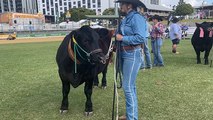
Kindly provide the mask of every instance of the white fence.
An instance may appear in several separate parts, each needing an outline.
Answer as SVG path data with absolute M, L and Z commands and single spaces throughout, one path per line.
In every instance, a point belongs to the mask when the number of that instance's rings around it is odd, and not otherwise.
M 33 31 L 31 32 L 36 31 L 51 30 L 71 30 L 79 28 L 84 24 L 77 23 L 79 24 L 73 23 L 69 22 L 71 23 L 57 24 L 49 24 L 33 25 L 35 24 L 28 25 L 24 25 L 18 24 L 11 26 L 8 24 L 0 24 L 0 32 L 16 31 Z

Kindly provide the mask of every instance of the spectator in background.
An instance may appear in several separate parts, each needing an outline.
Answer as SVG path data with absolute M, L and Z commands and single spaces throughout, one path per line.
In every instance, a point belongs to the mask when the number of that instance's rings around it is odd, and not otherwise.
M 148 37 L 150 36 L 151 26 L 148 21 L 148 14 L 143 15 L 145 16 L 146 20 L 147 27 L 146 28 L 146 33 L 147 31 L 146 36 L 146 40 L 145 38 L 143 45 L 142 43 L 143 56 L 141 57 L 144 57 L 142 61 L 141 68 L 143 70 L 145 70 L 145 68 L 148 69 L 152 69 L 152 66 L 150 53 L 148 45 Z
M 185 23 L 181 25 L 182 34 L 182 38 L 186 39 L 184 38 L 187 36 L 187 32 L 185 32 L 189 29 L 187 25 L 185 24 L 187 23 Z
M 178 18 L 175 17 L 171 19 L 172 23 L 170 26 L 170 30 L 169 35 L 172 42 L 172 52 L 176 54 L 179 54 L 179 52 L 177 52 L 177 45 L 179 44 L 181 37 L 182 32 L 181 29 L 180 25 L 178 23 L 179 19 L 178 21 Z
M 151 36 L 151 41 L 154 58 L 154 61 L 153 66 L 157 66 L 161 67 L 164 66 L 163 58 L 161 54 L 161 47 L 163 43 L 163 38 L 162 40 L 164 31 L 164 25 L 161 23 L 162 19 L 159 15 L 153 15 L 151 19 L 153 23 L 152 29 L 150 34 Z

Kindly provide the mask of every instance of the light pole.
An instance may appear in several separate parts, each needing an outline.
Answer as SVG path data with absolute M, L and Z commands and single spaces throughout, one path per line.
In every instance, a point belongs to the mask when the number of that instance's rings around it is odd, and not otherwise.
M 205 0 L 203 0 L 202 5 L 202 10 L 203 12 L 204 1 Z
M 118 5 L 116 4 L 116 0 L 114 1 L 115 5 L 115 15 L 118 16 Z

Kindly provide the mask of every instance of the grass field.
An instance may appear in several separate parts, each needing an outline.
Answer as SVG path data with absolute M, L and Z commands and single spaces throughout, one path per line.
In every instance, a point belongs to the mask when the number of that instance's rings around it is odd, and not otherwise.
M 94 115 L 88 118 L 83 115 L 84 110 L 85 98 L 83 91 L 83 85 L 76 89 L 72 88 L 69 95 L 69 112 L 63 115 L 59 114 L 59 108 L 62 100 L 61 83 L 57 72 L 57 68 L 55 60 L 55 54 L 60 42 L 48 42 L 44 43 L 26 43 L 14 44 L 0 45 L 0 120 L 111 120 L 112 101 L 113 93 L 113 77 L 114 73 L 113 69 L 113 65 L 109 65 L 109 70 L 107 75 L 108 81 L 108 86 L 106 90 L 98 89 L 93 89 L 93 95 Z M 171 41 L 165 40 L 162 49 L 162 53 L 165 63 L 165 67 L 157 68 L 156 67 L 150 70 L 140 71 L 137 81 L 137 87 L 139 103 L 139 120 L 212 120 L 213 116 L 213 69 L 206 65 L 200 64 L 196 64 L 195 53 L 191 45 L 189 40 L 183 40 L 178 48 L 180 55 L 175 55 L 171 53 Z M 125 114 L 125 103 L 122 88 L 118 91 L 120 95 L 119 114 Z

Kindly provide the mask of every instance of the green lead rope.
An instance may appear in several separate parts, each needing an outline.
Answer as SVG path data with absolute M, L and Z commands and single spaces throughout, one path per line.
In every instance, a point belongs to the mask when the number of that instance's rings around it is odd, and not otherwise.
M 76 51 L 76 47 L 77 47 L 75 43 L 74 45 L 74 56 L 75 60 L 74 58 L 75 66 L 75 73 L 77 73 L 77 64 Z

